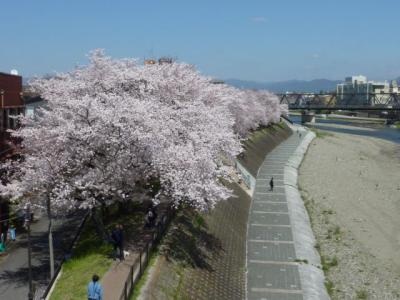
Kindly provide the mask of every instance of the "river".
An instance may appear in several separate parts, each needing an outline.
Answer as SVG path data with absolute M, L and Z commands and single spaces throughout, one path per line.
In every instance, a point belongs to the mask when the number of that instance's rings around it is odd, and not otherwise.
M 313 124 L 307 124 L 307 127 L 311 127 L 323 130 L 356 135 L 373 137 L 382 139 L 386 140 L 400 144 L 400 129 L 378 124 L 368 123 L 368 121 L 362 122 L 359 121 L 355 122 L 342 120 L 320 119 L 316 119 L 316 122 Z M 297 115 L 290 115 L 289 117 L 293 122 L 297 124 L 301 124 L 301 116 Z

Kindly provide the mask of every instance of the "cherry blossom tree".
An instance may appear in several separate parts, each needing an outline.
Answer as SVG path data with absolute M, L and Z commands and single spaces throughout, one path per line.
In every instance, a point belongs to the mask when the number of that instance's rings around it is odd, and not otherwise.
M 225 177 L 227 172 L 222 163 L 222 157 L 233 157 L 240 152 L 240 145 L 233 130 L 233 120 L 223 107 L 209 108 L 203 101 L 203 96 L 195 77 L 189 89 L 181 79 L 187 75 L 188 66 L 179 64 L 150 66 L 138 66 L 134 60 L 114 60 L 106 56 L 100 51 L 95 51 L 91 56 L 89 65 L 66 74 L 60 74 L 50 79 L 40 79 L 33 82 L 31 86 L 47 100 L 47 105 L 35 120 L 23 118 L 24 126 L 13 134 L 23 139 L 24 161 L 14 166 L 19 170 L 9 184 L 2 188 L 3 193 L 19 198 L 26 194 L 46 196 L 54 210 L 94 207 L 101 204 L 107 205 L 128 196 L 140 186 L 151 180 L 159 180 L 162 187 L 161 193 L 167 195 L 177 203 L 186 201 L 199 209 L 211 207 L 219 200 L 227 197 L 231 194 L 219 181 L 219 177 Z
M 230 197 L 232 192 L 223 185 L 221 179 L 229 179 L 230 168 L 225 163 L 231 161 L 241 152 L 240 140 L 245 138 L 260 126 L 265 126 L 272 122 L 278 122 L 281 114 L 287 112 L 287 108 L 280 106 L 277 97 L 267 92 L 244 91 L 222 84 L 212 84 L 211 78 L 203 76 L 192 66 L 177 62 L 152 65 L 140 65 L 133 59 L 113 59 L 106 56 L 101 49 L 91 52 L 89 64 L 71 72 L 34 80 L 30 87 L 47 101 L 46 105 L 35 118 L 20 116 L 22 127 L 12 132 L 13 136 L 22 139 L 21 153 L 24 159 L 3 164 L 2 168 L 8 172 L 7 180 L 0 184 L 0 194 L 10 198 L 22 206 L 27 202 L 46 207 L 49 218 L 49 236 L 50 258 L 52 254 L 52 217 L 54 213 L 60 213 L 79 208 L 92 209 L 96 221 L 96 208 L 132 198 L 134 193 L 154 184 L 160 187 L 155 191 L 154 200 L 167 197 L 175 206 L 185 203 L 199 210 L 209 210 L 220 200 Z M 105 236 L 101 218 L 97 218 L 99 234 Z M 51 273 L 54 274 L 54 265 L 51 258 Z
M 90 56 L 90 63 L 71 72 L 33 81 L 30 86 L 47 100 L 47 105 L 35 119 L 20 117 L 24 127 L 12 133 L 23 140 L 22 145 L 24 158 L 22 162 L 8 166 L 13 169 L 13 175 L 8 184 L 0 187 L 1 194 L 15 198 L 45 203 L 49 210 L 60 211 L 78 208 L 94 208 L 100 205 L 105 206 L 131 197 L 133 193 L 151 183 L 157 182 L 161 188 L 157 192 L 155 199 L 166 196 L 176 205 L 184 202 L 200 210 L 212 208 L 219 200 L 228 198 L 232 194 L 221 182 L 220 178 L 228 178 L 229 169 L 224 162 L 234 158 L 241 150 L 240 141 L 259 126 L 279 121 L 281 110 L 278 99 L 268 92 L 244 91 L 225 85 L 212 84 L 211 79 L 200 74 L 193 66 L 175 62 L 166 64 L 142 65 L 131 59 L 113 59 L 106 56 L 102 50 L 95 50 Z

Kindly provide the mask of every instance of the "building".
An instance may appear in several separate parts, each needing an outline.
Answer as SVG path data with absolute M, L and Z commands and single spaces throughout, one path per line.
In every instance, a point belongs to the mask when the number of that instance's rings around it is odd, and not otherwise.
M 42 98 L 39 95 L 28 92 L 24 92 L 24 96 L 23 96 L 25 107 L 25 116 L 34 119 L 39 115 L 39 109 L 45 107 L 46 107 L 46 101 Z
M 389 92 L 391 93 L 400 94 L 400 90 L 398 86 L 398 82 L 396 80 L 392 80 L 390 85 L 390 89 Z
M 160 65 L 165 64 L 172 64 L 174 62 L 173 58 L 169 57 L 162 57 L 160 58 L 159 58 L 158 62 Z
M 17 126 L 16 120 L 11 117 L 17 115 L 24 113 L 25 108 L 22 96 L 22 76 L 0 73 L 0 131 L 4 131 L 8 129 L 15 129 Z
M 399 89 L 396 81 L 392 81 L 389 85 L 388 81 L 382 82 L 368 81 L 366 76 L 358 75 L 358 76 L 345 77 L 345 82 L 337 85 L 337 98 L 338 104 L 357 105 L 368 105 L 373 106 L 377 103 L 374 102 L 379 96 L 380 102 L 384 102 L 385 98 L 389 98 L 391 93 L 399 93 Z M 379 95 L 376 94 L 383 94 Z
M 16 119 L 11 117 L 17 115 L 24 113 L 24 103 L 22 97 L 22 77 L 17 75 L 2 73 L 0 73 L 0 160 L 14 153 L 13 140 L 12 142 L 10 136 L 7 130 L 10 129 L 14 129 L 18 127 L 18 123 Z M 9 203 L 7 200 L 0 197 L 0 235 L 7 234 L 9 213 Z M 0 180 L 7 180 L 3 173 L 3 170 L 0 169 Z
M 25 108 L 24 103 L 22 96 L 22 78 L 21 76 L 3 73 L 0 73 L 0 158 L 10 151 L 11 149 L 8 142 L 10 137 L 7 131 L 9 129 L 14 129 L 18 127 L 18 121 L 12 117 L 24 113 Z
M 152 59 L 147 59 L 145 60 L 144 61 L 144 65 L 154 65 L 158 62 L 156 60 Z
M 165 57 L 160 57 L 158 60 L 154 59 L 145 59 L 144 61 L 144 65 L 153 65 L 160 64 L 158 65 L 167 64 L 172 64 L 174 61 L 174 59 L 170 57 L 167 57 L 163 56 Z

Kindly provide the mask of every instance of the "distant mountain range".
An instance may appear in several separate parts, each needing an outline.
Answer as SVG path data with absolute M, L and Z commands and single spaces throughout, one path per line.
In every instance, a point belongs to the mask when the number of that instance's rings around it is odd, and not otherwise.
M 295 92 L 318 92 L 323 91 L 328 92 L 336 90 L 336 85 L 343 82 L 339 80 L 317 79 L 309 81 L 299 80 L 293 80 L 277 82 L 262 82 L 250 81 L 235 79 L 226 79 L 225 81 L 226 83 L 239 88 L 252 89 L 261 89 L 268 90 L 272 92 L 288 92 L 286 91 Z
M 277 93 L 292 92 L 310 92 L 319 93 L 320 91 L 329 92 L 336 91 L 336 85 L 344 82 L 340 80 L 316 79 L 308 81 L 302 80 L 293 80 L 274 82 L 265 82 L 249 81 L 237 79 L 227 79 L 223 81 L 228 84 L 238 88 L 251 89 L 261 89 L 266 90 Z M 27 85 L 28 81 L 32 78 L 23 77 L 23 85 Z M 400 76 L 394 80 L 400 83 Z

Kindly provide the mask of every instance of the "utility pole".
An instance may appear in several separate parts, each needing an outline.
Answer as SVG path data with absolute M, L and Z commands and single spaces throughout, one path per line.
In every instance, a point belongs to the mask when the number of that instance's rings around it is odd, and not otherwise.
M 33 290 L 32 275 L 31 256 L 31 244 L 30 227 L 31 217 L 30 204 L 29 202 L 26 206 L 25 224 L 27 229 L 28 235 L 28 275 L 29 285 L 28 300 L 33 300 L 33 296 L 34 294 Z

